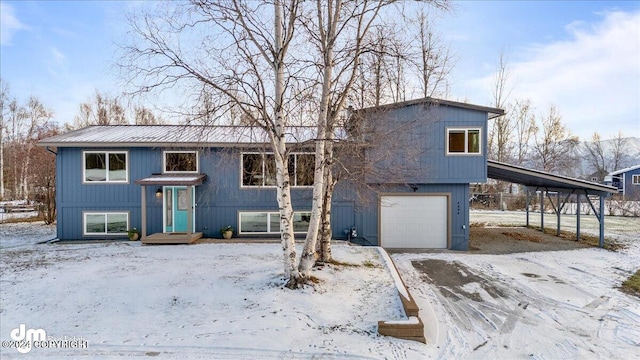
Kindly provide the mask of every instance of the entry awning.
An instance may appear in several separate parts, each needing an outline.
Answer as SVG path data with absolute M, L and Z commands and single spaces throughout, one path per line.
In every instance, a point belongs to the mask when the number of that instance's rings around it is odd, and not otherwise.
M 618 189 L 614 187 L 564 176 L 552 174 L 537 170 L 525 168 L 509 164 L 488 160 L 487 167 L 488 177 L 497 180 L 507 181 L 512 183 L 516 183 L 535 188 L 537 187 L 542 188 L 547 191 L 552 191 L 565 193 L 577 190 L 589 195 L 600 195 L 605 196 L 617 193 Z
M 134 181 L 136 185 L 148 185 L 171 186 L 173 185 L 178 186 L 194 186 L 201 185 L 206 178 L 206 174 L 152 174 L 154 175 Z

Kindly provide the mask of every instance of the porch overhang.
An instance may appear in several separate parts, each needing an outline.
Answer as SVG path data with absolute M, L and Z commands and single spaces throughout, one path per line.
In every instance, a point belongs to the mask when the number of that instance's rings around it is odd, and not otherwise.
M 154 234 L 148 237 L 147 234 L 147 211 L 146 190 L 147 186 L 186 186 L 187 199 L 193 199 L 194 186 L 202 185 L 206 178 L 206 174 L 152 174 L 151 176 L 134 181 L 136 184 L 141 186 L 141 239 L 143 244 L 160 243 L 191 243 L 202 236 L 202 233 L 194 233 L 193 218 L 194 220 L 194 204 L 187 207 L 187 229 L 186 233 L 167 237 L 164 235 L 158 235 Z
M 135 184 L 145 186 L 149 185 L 162 186 L 197 186 L 202 184 L 206 178 L 206 174 L 152 174 L 151 176 L 137 180 L 136 179 Z

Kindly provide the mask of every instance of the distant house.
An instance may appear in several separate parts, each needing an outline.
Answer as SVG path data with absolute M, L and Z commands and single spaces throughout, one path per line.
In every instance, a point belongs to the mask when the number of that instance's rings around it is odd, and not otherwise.
M 220 238 L 220 228 L 231 225 L 238 237 L 278 237 L 280 232 L 273 165 L 267 139 L 260 129 L 248 127 L 202 126 L 119 126 L 92 126 L 42 140 L 38 145 L 55 148 L 57 167 L 57 237 L 62 240 L 113 239 L 126 238 L 127 230 L 135 227 L 142 232 L 142 240 L 149 242 L 191 242 L 199 237 Z M 354 181 L 338 182 L 332 204 L 333 237 L 338 239 L 353 235 L 363 243 L 393 248 L 439 248 L 467 250 L 469 241 L 469 184 L 487 181 L 487 119 L 503 114 L 502 110 L 463 103 L 426 98 L 417 100 L 355 111 L 345 136 L 373 142 L 363 147 L 366 159 L 379 159 L 390 147 L 395 150 L 374 166 L 379 170 L 394 169 L 395 164 L 411 164 L 411 171 L 394 171 L 387 175 L 382 171 L 365 174 L 358 181 L 367 186 L 357 186 Z M 315 137 L 313 129 L 301 127 L 290 129 L 289 143 L 295 148 L 288 159 L 293 182 L 294 227 L 296 234 L 303 236 L 309 224 L 313 176 L 313 148 L 307 147 Z M 391 135 L 379 141 L 361 134 L 362 124 L 377 124 L 379 130 Z
M 612 172 L 605 177 L 604 184 L 616 186 L 625 199 L 631 199 L 640 200 L 640 165 L 637 165 Z

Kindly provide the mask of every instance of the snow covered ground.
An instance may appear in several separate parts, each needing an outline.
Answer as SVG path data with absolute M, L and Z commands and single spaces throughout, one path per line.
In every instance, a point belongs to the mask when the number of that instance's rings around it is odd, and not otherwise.
M 87 339 L 89 348 L 60 350 L 34 348 L 27 354 L 34 357 L 75 358 L 85 355 L 100 358 L 156 355 L 160 358 L 228 358 L 233 359 L 280 358 L 422 358 L 431 349 L 419 343 L 378 336 L 377 321 L 404 319 L 394 282 L 377 249 L 343 245 L 334 246 L 335 259 L 360 266 L 328 266 L 314 273 L 322 282 L 301 291 L 283 290 L 281 255 L 279 244 L 203 244 L 187 246 L 141 246 L 139 242 L 128 242 L 89 244 L 34 244 L 52 237 L 54 228 L 33 224 L 1 224 L 0 229 L 2 262 L 0 268 L 0 340 L 11 341 L 10 332 L 23 323 L 27 329 L 44 329 L 48 336 Z M 1 358 L 24 357 L 14 349 L 2 348 Z
M 118 242 L 87 244 L 36 244 L 55 237 L 55 227 L 35 223 L 0 224 L 0 341 L 11 341 L 10 331 L 25 323 L 27 329 L 44 329 L 48 336 L 87 339 L 87 349 L 32 349 L 27 355 L 10 348 L 0 348 L 0 358 L 114 358 L 133 357 L 227 359 L 285 358 L 404 359 L 446 358 L 637 358 L 640 353 L 640 300 L 616 290 L 622 281 L 640 266 L 640 232 L 632 225 L 622 225 L 614 234 L 630 246 L 618 253 L 598 249 L 494 255 L 476 255 L 454 252 L 391 255 L 421 309 L 428 344 L 377 336 L 377 321 L 403 318 L 393 279 L 376 249 L 338 245 L 334 249 L 336 259 L 360 266 L 329 266 L 314 273 L 322 282 L 299 292 L 282 288 L 281 253 L 277 244 L 202 244 L 186 246 L 142 246 L 137 242 Z M 483 222 L 491 223 L 519 214 L 482 212 Z M 450 273 L 430 279 L 420 270 L 434 265 Z M 449 278 L 457 278 L 459 283 L 447 284 Z M 583 224 L 583 232 L 596 230 Z
M 640 221 L 636 218 L 606 218 L 607 234 L 628 246 L 618 253 L 595 248 L 568 251 L 520 253 L 504 255 L 481 255 L 461 253 L 397 254 L 392 255 L 408 287 L 421 309 L 420 315 L 425 323 L 425 334 L 430 345 L 438 348 L 437 357 L 482 359 L 491 358 L 577 359 L 590 358 L 623 359 L 640 358 L 640 299 L 618 291 L 620 284 L 640 267 Z M 524 213 L 480 211 L 471 213 L 471 221 L 486 223 L 490 225 L 524 223 Z M 597 233 L 597 222 L 585 221 L 582 225 L 584 232 Z M 571 217 L 566 217 L 567 224 L 562 223 L 563 229 L 571 230 Z M 422 269 L 432 269 L 425 273 Z

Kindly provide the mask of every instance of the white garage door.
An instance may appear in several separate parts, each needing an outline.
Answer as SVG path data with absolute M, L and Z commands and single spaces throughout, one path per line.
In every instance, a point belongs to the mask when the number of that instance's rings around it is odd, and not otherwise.
M 442 249 L 447 248 L 447 219 L 448 213 L 447 196 L 438 195 L 418 196 L 381 196 L 381 245 L 386 248 L 423 248 Z

